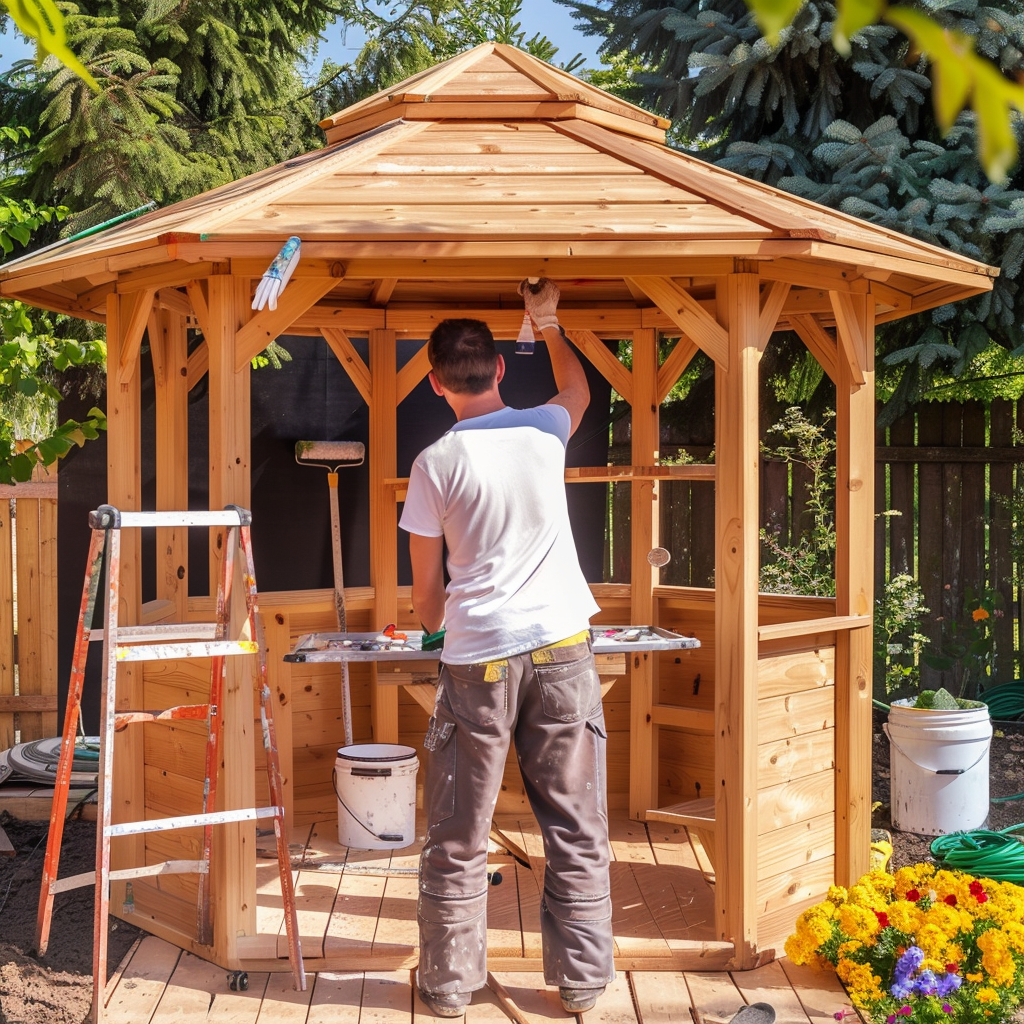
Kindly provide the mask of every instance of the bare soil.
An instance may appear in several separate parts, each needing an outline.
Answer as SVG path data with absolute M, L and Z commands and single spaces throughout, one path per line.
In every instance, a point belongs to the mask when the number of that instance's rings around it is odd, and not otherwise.
M 92 1000 L 92 972 L 94 888 L 88 886 L 55 896 L 48 951 L 41 958 L 34 955 L 36 919 L 49 822 L 24 822 L 0 812 L 0 822 L 16 851 L 14 858 L 0 858 L 0 1024 L 79 1024 L 87 1018 Z M 93 870 L 95 861 L 95 825 L 91 822 L 72 820 L 66 823 L 59 873 L 60 877 Z M 108 971 L 112 973 L 141 931 L 112 919 L 108 943 Z
M 92 996 L 93 890 L 87 887 L 56 896 L 50 943 L 45 957 L 34 956 L 35 926 L 48 823 L 18 821 L 3 813 L 0 822 L 17 851 L 14 858 L 0 858 L 0 1024 L 81 1024 L 88 1016 Z M 881 728 L 886 714 L 876 711 L 873 753 L 873 799 L 876 804 L 872 825 L 889 830 L 893 837 L 892 869 L 930 859 L 931 838 L 894 830 L 889 817 L 889 746 Z M 990 796 L 1010 796 L 1024 792 L 1024 723 L 996 722 L 990 754 Z M 76 820 L 67 822 L 59 872 L 61 876 L 88 871 L 95 865 L 95 824 Z M 141 931 L 112 919 L 107 969 L 112 973 Z M 992 803 L 987 828 L 1000 829 L 1024 821 L 1024 799 L 1017 801 Z

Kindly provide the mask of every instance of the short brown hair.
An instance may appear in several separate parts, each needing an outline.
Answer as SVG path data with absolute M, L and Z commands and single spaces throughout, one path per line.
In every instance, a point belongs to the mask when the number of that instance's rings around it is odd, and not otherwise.
M 492 333 L 486 323 L 473 319 L 446 319 L 438 324 L 430 335 L 428 346 L 428 356 L 433 372 L 442 386 L 455 393 L 483 394 L 493 385 L 497 369 L 497 354 Z

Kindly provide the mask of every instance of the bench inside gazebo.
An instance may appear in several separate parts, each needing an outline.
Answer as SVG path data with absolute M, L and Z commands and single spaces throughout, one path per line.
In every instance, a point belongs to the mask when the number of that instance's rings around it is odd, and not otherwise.
M 106 322 L 108 346 L 106 502 L 124 510 L 141 509 L 143 472 L 156 474 L 156 509 L 188 508 L 188 464 L 208 466 L 208 507 L 253 506 L 250 360 L 284 335 L 333 353 L 368 407 L 369 585 L 347 588 L 348 628 L 417 627 L 402 574 L 397 517 L 406 482 L 397 455 L 402 405 L 427 375 L 425 340 L 436 322 L 452 315 L 485 319 L 509 352 L 523 319 L 517 283 L 527 276 L 551 277 L 562 287 L 561 323 L 593 371 L 631 407 L 630 464 L 575 466 L 566 471 L 566 486 L 630 484 L 630 583 L 591 582 L 602 622 L 657 625 L 701 640 L 699 650 L 608 657 L 604 663 L 618 966 L 705 970 L 748 969 L 777 955 L 800 910 L 867 869 L 869 853 L 872 629 L 874 481 L 874 325 L 990 289 L 991 268 L 713 167 L 665 145 L 666 122 L 507 46 L 486 43 L 325 120 L 326 147 L 179 204 L 2 266 L 0 293 L 43 308 Z M 415 850 L 347 854 L 332 841 L 332 762 L 343 739 L 337 666 L 284 663 L 298 636 L 336 628 L 330 589 L 261 592 L 288 812 L 299 872 L 297 894 L 307 970 L 393 970 L 415 964 Z M 775 332 L 795 331 L 834 383 L 837 445 L 835 599 L 759 595 L 759 359 Z M 195 880 L 176 876 L 135 881 L 132 924 L 226 968 L 287 971 L 275 871 L 251 822 L 219 829 L 213 859 L 214 940 L 205 946 L 195 938 Z M 539 969 L 535 912 L 544 858 L 512 757 L 495 818 L 495 861 L 505 880 L 492 890 L 491 957 L 495 971 Z M 150 725 L 117 743 L 114 814 L 126 819 L 195 811 L 202 779 L 204 730 L 183 722 Z M 186 530 L 163 529 L 152 565 L 129 536 L 122 543 L 122 622 L 210 619 L 220 548 L 211 546 L 208 581 L 190 573 Z M 647 554 L 659 544 L 662 482 L 682 479 L 715 489 L 715 588 L 663 585 Z M 698 351 L 715 364 L 715 465 L 661 465 L 658 408 Z M 356 740 L 423 746 L 423 675 L 354 664 L 351 673 Z M 249 670 L 229 664 L 220 795 L 223 807 L 257 804 L 257 748 Z M 151 707 L 202 699 L 209 665 L 194 662 L 178 667 L 122 666 L 117 683 L 123 706 Z M 302 259 L 275 311 L 250 309 L 260 276 L 291 234 L 302 238 Z M 119 839 L 113 855 L 126 866 L 190 853 L 199 839 L 186 834 Z M 208 447 L 189 450 L 189 393 L 202 382 L 208 390 Z M 144 468 L 140 406 L 143 379 L 155 388 L 155 457 Z M 632 346 L 629 367 L 617 357 L 621 341 Z M 156 597 L 143 603 L 144 576 Z

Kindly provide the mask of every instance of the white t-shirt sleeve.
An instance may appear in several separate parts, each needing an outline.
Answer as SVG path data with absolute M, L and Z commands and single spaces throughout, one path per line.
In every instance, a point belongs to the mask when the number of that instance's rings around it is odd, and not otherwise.
M 444 506 L 441 494 L 434 480 L 432 480 L 417 459 L 412 466 L 407 493 L 399 526 L 407 532 L 426 537 L 439 537 L 444 535 L 443 523 Z
M 538 428 L 559 437 L 563 447 L 567 446 L 571 430 L 571 417 L 567 409 L 557 404 L 547 404 L 536 407 L 530 411 L 537 414 L 537 424 Z

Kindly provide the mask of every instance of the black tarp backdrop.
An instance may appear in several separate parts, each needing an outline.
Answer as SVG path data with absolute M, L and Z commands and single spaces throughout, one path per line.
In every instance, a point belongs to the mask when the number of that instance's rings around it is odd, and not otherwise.
M 295 463 L 295 441 L 344 440 L 368 443 L 368 408 L 324 340 L 296 336 L 279 339 L 293 358 L 278 371 L 270 367 L 251 373 L 253 550 L 259 591 L 301 590 L 333 587 L 333 573 L 327 469 Z M 58 668 L 62 722 L 89 543 L 88 512 L 106 501 L 106 436 L 69 452 L 60 464 L 58 516 Z M 344 576 L 346 586 L 369 586 L 369 467 L 366 463 L 338 472 Z M 453 412 L 424 379 L 397 409 L 397 476 L 407 476 L 415 456 L 454 424 Z M 606 518 L 606 484 L 570 484 L 567 489 L 570 516 L 582 568 L 589 582 L 602 581 Z M 610 385 L 584 360 L 591 391 L 591 404 L 567 451 L 567 466 L 599 466 L 608 463 Z M 514 342 L 497 344 L 508 366 L 501 392 L 507 404 L 521 408 L 546 401 L 556 390 L 543 343 L 532 357 L 514 355 Z M 189 508 L 208 509 L 208 393 L 205 378 L 189 395 Z M 142 362 L 142 497 L 144 509 L 155 508 L 155 395 L 150 361 L 144 351 Z M 195 596 L 207 593 L 207 530 L 192 529 L 189 544 L 189 593 Z M 98 729 L 100 644 L 92 644 L 87 669 L 84 708 L 85 728 L 92 734 Z M 143 601 L 155 597 L 155 537 L 152 530 L 143 531 Z M 411 583 L 406 535 L 398 530 L 399 585 Z M 60 419 L 81 418 L 89 406 L 105 402 L 88 399 L 63 402 Z M 401 340 L 397 345 L 400 368 L 424 343 Z M 352 339 L 363 360 L 367 359 L 367 341 Z M 95 626 L 102 625 L 102 588 Z

